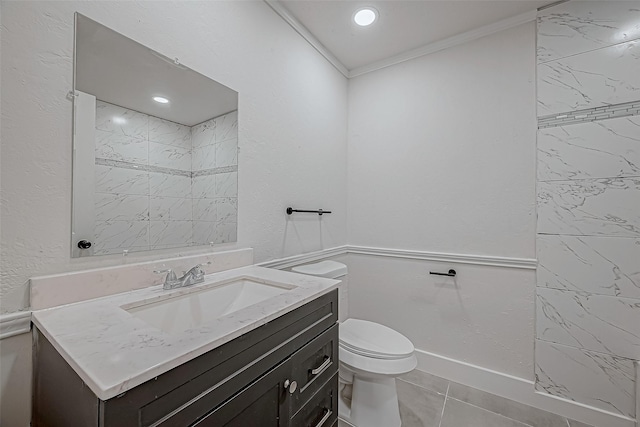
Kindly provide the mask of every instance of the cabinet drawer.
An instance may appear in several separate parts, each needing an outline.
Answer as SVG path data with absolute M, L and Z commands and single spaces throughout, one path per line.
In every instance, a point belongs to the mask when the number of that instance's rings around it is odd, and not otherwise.
M 299 411 L 291 420 L 291 427 L 330 427 L 336 422 L 338 414 L 337 387 L 338 389 L 338 375 L 336 372 L 322 387 Z
M 297 382 L 297 391 L 291 395 L 291 415 L 295 414 L 338 370 L 338 323 L 330 328 L 307 344 L 292 355 L 292 380 Z

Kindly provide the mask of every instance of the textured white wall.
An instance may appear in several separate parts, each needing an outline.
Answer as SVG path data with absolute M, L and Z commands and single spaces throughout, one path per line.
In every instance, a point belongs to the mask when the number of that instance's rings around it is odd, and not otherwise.
M 528 23 L 475 41 L 352 79 L 349 86 L 349 177 L 348 182 L 349 244 L 357 245 L 496 256 L 531 258 L 535 257 L 535 24 Z
M 535 26 L 533 22 L 453 48 L 351 79 L 349 90 L 349 150 L 348 229 L 350 245 L 451 253 L 526 258 L 535 258 Z M 457 265 L 375 256 L 349 255 L 349 315 L 388 324 L 408 336 L 419 349 L 522 378 L 533 380 L 534 302 L 535 275 L 532 270 Z M 446 271 L 451 267 L 459 271 L 456 281 L 429 276 L 429 270 Z
M 72 104 L 66 97 L 72 83 L 73 13 L 78 11 L 170 57 L 178 57 L 182 63 L 230 87 L 239 92 L 239 228 L 237 244 L 224 247 L 254 247 L 256 262 L 343 244 L 346 240 L 346 124 L 347 80 L 261 1 L 231 2 L 2 2 L 2 9 L 2 190 L 2 283 L 0 291 L 2 313 L 26 307 L 26 283 L 30 276 L 136 261 L 155 256 L 130 254 L 124 262 L 122 256 L 70 259 L 71 165 Z M 320 207 L 335 211 L 330 215 L 287 219 L 284 210 L 290 204 L 301 207 Z

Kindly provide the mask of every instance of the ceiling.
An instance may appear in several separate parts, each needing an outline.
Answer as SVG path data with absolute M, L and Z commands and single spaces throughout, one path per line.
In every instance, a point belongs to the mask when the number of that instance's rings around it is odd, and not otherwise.
M 75 79 L 76 89 L 93 95 L 100 100 L 188 126 L 194 125 L 237 109 L 238 97 L 237 92 L 203 75 L 176 63 L 172 60 L 82 15 L 77 16 Z M 151 99 L 155 96 L 163 96 L 171 101 L 167 104 L 160 104 Z
M 503 0 L 499 1 L 473 0 L 418 0 L 410 1 L 398 0 L 376 1 L 350 0 L 268 0 L 269 3 L 277 3 L 283 7 L 300 23 L 348 70 L 352 71 L 387 59 L 409 51 L 528 12 L 534 11 L 538 8 L 556 2 L 547 0 Z M 359 27 L 352 20 L 353 14 L 363 6 L 371 6 L 378 10 L 379 16 L 376 22 L 368 27 Z

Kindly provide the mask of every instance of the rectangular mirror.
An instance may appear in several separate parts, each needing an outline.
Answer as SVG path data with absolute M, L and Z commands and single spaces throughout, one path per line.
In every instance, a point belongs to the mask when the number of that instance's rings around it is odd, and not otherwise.
M 238 95 L 235 91 L 164 56 L 80 14 L 76 14 L 75 29 L 74 94 L 72 257 L 77 257 L 235 242 L 237 233 L 237 192 L 238 148 L 237 139 Z

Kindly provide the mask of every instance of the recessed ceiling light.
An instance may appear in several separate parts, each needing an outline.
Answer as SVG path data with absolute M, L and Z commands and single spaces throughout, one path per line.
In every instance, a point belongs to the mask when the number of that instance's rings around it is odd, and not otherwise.
M 360 9 L 356 12 L 353 18 L 356 24 L 360 26 L 367 26 L 372 24 L 377 18 L 378 14 L 376 10 L 370 7 Z
M 153 96 L 153 100 L 157 102 L 162 104 L 166 104 L 169 103 L 169 100 L 166 98 L 158 96 L 155 96 L 154 98 Z

